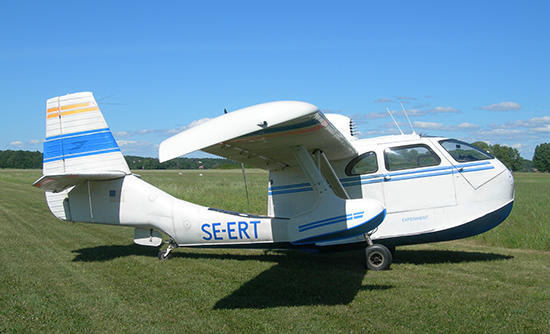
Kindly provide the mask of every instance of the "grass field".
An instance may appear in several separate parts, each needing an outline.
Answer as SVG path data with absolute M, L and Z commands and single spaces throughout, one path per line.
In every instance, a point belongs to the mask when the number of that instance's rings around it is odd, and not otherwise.
M 53 217 L 47 208 L 42 191 L 29 185 L 40 176 L 41 171 L 0 170 L 0 333 L 237 333 L 284 333 L 292 331 L 306 333 L 486 333 L 550 333 L 550 291 L 549 212 L 550 174 L 516 174 L 516 203 L 510 218 L 495 229 L 481 236 L 459 241 L 398 248 L 390 272 L 366 272 L 360 264 L 360 252 L 320 255 L 291 251 L 177 249 L 172 260 L 161 262 L 156 259 L 157 249 L 132 245 L 133 231 L 127 228 L 62 222 Z M 152 172 L 142 172 L 144 179 L 181 198 L 212 206 L 248 212 L 240 171 L 201 171 L 183 171 L 181 176 L 175 171 Z M 247 171 L 252 213 L 265 213 L 267 175 L 259 171 Z
M 516 196 L 513 209 L 511 215 L 500 225 L 496 228 L 474 238 L 487 244 L 511 248 L 524 248 L 550 251 L 550 174 L 520 173 L 514 175 L 515 180 Z

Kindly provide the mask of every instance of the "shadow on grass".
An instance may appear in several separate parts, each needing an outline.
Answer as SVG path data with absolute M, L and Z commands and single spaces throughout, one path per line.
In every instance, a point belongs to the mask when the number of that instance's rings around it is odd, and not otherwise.
M 159 250 L 156 248 L 139 246 L 134 244 L 130 245 L 120 245 L 100 246 L 88 248 L 83 248 L 72 252 L 76 255 L 72 262 L 99 262 L 112 260 L 121 257 L 131 256 L 135 255 L 140 256 L 148 256 L 156 258 Z
M 451 263 L 480 262 L 498 261 L 512 259 L 513 256 L 504 255 L 492 253 L 443 250 L 401 250 L 397 249 L 393 258 L 393 263 L 400 264 L 413 264 L 417 265 L 428 264 Z
M 320 255 L 294 251 L 284 251 L 255 257 L 250 260 L 272 261 L 276 264 L 242 285 L 229 295 L 221 299 L 214 305 L 213 309 L 261 309 L 279 307 L 317 305 L 346 305 L 352 302 L 360 290 L 377 291 L 392 289 L 391 285 L 362 284 L 366 273 L 361 263 L 361 258 L 355 253 L 345 253 Z
M 264 271 L 241 286 L 231 294 L 221 299 L 214 305 L 214 309 L 261 309 L 286 306 L 323 305 L 346 305 L 352 302 L 359 291 L 365 290 L 374 291 L 383 291 L 393 287 L 389 285 L 364 285 L 363 280 L 367 272 L 361 264 L 361 252 L 334 253 L 322 255 L 298 251 L 267 251 L 262 253 L 238 254 L 206 251 L 198 252 L 173 252 L 173 261 L 178 259 L 197 260 L 216 260 L 255 261 L 275 263 L 275 265 Z M 98 261 L 106 261 L 127 256 L 150 256 L 155 262 L 158 249 L 130 245 L 126 246 L 114 245 L 85 248 L 74 251 L 76 255 L 73 261 L 89 262 Z
M 346 305 L 352 302 L 359 291 L 381 291 L 392 289 L 392 285 L 362 284 L 367 271 L 361 265 L 362 251 L 322 254 L 315 254 L 297 251 L 267 251 L 263 253 L 239 254 L 206 251 L 198 252 L 173 252 L 173 257 L 194 260 L 226 260 L 272 262 L 276 264 L 245 283 L 231 294 L 221 299 L 214 305 L 213 309 L 261 309 L 279 307 L 314 305 Z M 511 259 L 512 256 L 489 253 L 442 250 L 397 250 L 394 258 L 394 264 L 429 264 L 497 261 Z M 96 261 L 106 261 L 127 256 L 141 256 L 156 257 L 158 249 L 132 245 L 122 246 L 116 245 L 85 248 L 74 251 L 77 255 L 73 261 L 91 262 Z

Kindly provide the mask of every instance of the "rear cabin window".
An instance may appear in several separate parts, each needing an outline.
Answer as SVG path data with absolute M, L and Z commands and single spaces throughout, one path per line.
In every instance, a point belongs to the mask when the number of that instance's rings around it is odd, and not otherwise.
M 466 162 L 484 160 L 493 159 L 493 156 L 486 152 L 474 146 L 461 141 L 455 140 L 443 140 L 439 142 L 444 149 L 451 155 L 453 159 L 460 163 L 462 162 Z
M 374 173 L 378 171 L 377 157 L 375 152 L 367 152 L 353 159 L 346 167 L 345 172 L 348 176 L 352 176 L 364 174 Z
M 411 145 L 399 147 L 389 148 L 384 151 L 386 169 L 389 171 L 417 168 L 440 165 L 441 161 L 438 155 L 434 153 L 432 149 L 425 145 Z

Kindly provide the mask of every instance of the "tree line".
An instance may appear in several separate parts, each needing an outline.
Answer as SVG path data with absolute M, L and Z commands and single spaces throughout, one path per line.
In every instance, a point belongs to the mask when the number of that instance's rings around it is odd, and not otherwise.
M 0 168 L 30 169 L 38 169 L 42 168 L 42 163 L 43 157 L 42 153 L 38 151 L 6 150 L 4 151 L 0 150 Z
M 154 158 L 134 156 L 125 156 L 126 161 L 130 169 L 225 169 L 240 168 L 241 164 L 232 160 L 221 158 L 176 158 L 166 162 L 160 163 L 158 158 Z
M 152 158 L 135 156 L 125 156 L 126 161 L 130 169 L 224 169 L 241 168 L 241 164 L 234 161 L 222 158 L 178 158 L 162 163 L 156 158 Z M 29 169 L 41 169 L 43 161 L 43 154 L 38 151 L 8 150 L 0 150 L 0 168 Z
M 532 162 L 521 157 L 519 151 L 515 148 L 504 145 L 497 144 L 491 145 L 481 141 L 477 141 L 471 144 L 489 153 L 498 159 L 512 171 L 529 172 L 533 172 L 537 171 L 542 172 L 550 172 L 550 143 L 544 143 L 536 146 Z
M 536 171 L 545 172 L 550 172 L 550 143 L 542 143 L 536 147 L 532 161 L 522 158 L 518 150 L 509 146 L 496 144 L 490 145 L 481 141 L 475 141 L 473 145 L 493 155 L 506 165 L 511 171 L 532 172 Z M 124 156 L 130 169 L 225 169 L 240 168 L 241 164 L 232 160 L 221 158 L 178 158 L 162 163 L 156 158 L 151 158 L 135 156 Z M 42 168 L 42 153 L 38 151 L 8 150 L 0 151 L 0 168 L 33 169 L 38 169 Z

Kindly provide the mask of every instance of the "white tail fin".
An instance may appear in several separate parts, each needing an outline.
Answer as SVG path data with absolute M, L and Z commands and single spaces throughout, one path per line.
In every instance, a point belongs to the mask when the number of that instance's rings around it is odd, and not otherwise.
M 43 176 L 33 184 L 47 191 L 46 198 L 51 211 L 58 218 L 64 220 L 72 220 L 68 202 L 68 194 L 74 186 L 92 180 L 106 180 L 120 178 L 130 173 L 129 168 L 91 93 L 83 92 L 52 98 L 47 101 L 46 128 L 46 138 L 44 143 L 43 162 Z
M 54 175 L 86 173 L 98 173 L 110 171 L 116 171 L 130 174 L 128 166 L 91 92 L 83 92 L 52 98 L 47 101 L 46 132 L 46 138 L 44 143 L 43 170 L 43 175 Z

